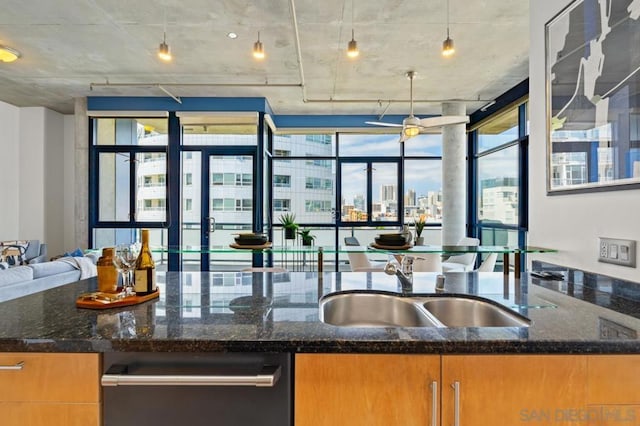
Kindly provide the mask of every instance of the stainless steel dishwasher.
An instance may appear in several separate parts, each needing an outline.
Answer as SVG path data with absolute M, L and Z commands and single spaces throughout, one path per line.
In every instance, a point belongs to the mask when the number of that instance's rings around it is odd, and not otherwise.
M 103 426 L 156 426 L 184 424 L 191 426 L 209 425 L 224 426 L 242 426 L 246 425 L 283 426 L 292 425 L 291 364 L 290 354 L 246 353 L 209 353 L 205 354 L 185 353 L 105 353 L 102 381 L 103 397 Z

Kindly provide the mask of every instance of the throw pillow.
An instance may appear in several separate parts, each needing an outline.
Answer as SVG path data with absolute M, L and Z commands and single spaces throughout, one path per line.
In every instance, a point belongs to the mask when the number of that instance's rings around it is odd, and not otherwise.
M 84 257 L 84 253 L 83 252 L 80 248 L 76 248 L 74 251 L 70 252 L 65 252 L 63 255 L 63 257 Z
M 5 262 L 12 266 L 17 266 L 26 264 L 26 256 L 25 256 L 29 242 L 27 241 L 5 241 L 0 244 L 0 262 Z

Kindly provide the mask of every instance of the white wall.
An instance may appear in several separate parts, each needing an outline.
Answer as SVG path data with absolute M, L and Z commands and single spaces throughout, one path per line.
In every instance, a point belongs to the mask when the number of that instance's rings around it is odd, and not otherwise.
M 19 132 L 18 128 L 19 108 L 6 103 L 0 102 L 0 240 L 18 239 L 19 209 L 19 191 L 18 184 L 19 180 L 18 165 L 18 136 Z
M 76 196 L 75 185 L 75 173 L 76 169 L 75 154 L 75 115 L 66 115 L 64 119 L 64 174 L 63 178 L 64 192 L 63 201 L 64 205 L 63 212 L 63 216 L 64 238 L 62 242 L 65 251 L 71 250 L 77 246 L 75 230 L 75 225 L 77 217 L 75 211 Z
M 73 243 L 69 244 L 66 240 L 74 237 L 74 219 L 73 208 L 74 186 L 74 123 L 73 116 L 65 116 L 42 107 L 20 108 L 0 102 L 0 193 L 0 240 L 15 239 L 39 239 L 48 244 L 50 257 L 76 247 Z M 66 202 L 71 196 L 70 211 Z M 67 149 L 71 150 L 71 155 L 67 154 Z
M 531 257 L 553 263 L 619 278 L 639 282 L 640 274 L 639 269 L 601 263 L 597 262 L 598 244 L 598 236 L 640 240 L 640 222 L 637 218 L 640 211 L 640 190 L 613 191 L 584 194 L 546 196 L 545 105 L 545 48 L 544 25 L 568 4 L 571 0 L 530 0 L 530 98 L 529 102 L 530 126 L 530 151 L 529 174 L 530 183 L 529 206 L 529 243 L 533 245 L 546 246 L 558 249 L 560 253 Z M 635 261 L 640 267 L 640 258 Z
M 19 155 L 18 164 L 20 176 L 19 185 L 19 239 L 36 239 L 45 240 L 44 184 L 45 180 L 44 164 L 45 154 L 44 148 L 45 134 L 45 109 L 41 107 L 20 108 L 19 123 Z
M 44 144 L 45 159 L 44 164 L 44 227 L 45 232 L 43 240 L 47 242 L 49 253 L 55 255 L 66 252 L 64 242 L 66 230 L 64 220 L 65 171 L 66 167 L 65 156 L 65 127 L 64 116 L 51 110 L 45 109 L 44 117 L 45 121 L 44 126 L 45 131 Z

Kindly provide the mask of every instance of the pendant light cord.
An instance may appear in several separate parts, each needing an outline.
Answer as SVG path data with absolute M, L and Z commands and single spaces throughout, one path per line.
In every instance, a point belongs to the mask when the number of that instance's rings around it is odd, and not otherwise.
M 449 6 L 450 0 L 447 0 L 447 6 L 446 10 L 447 18 L 446 16 L 447 24 L 447 38 L 449 38 L 449 28 L 450 24 L 449 17 L 450 13 Z

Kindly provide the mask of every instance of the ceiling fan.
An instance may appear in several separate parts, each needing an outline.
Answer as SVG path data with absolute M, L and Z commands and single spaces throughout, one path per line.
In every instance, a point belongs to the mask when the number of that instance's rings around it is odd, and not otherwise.
M 431 117 L 421 119 L 413 115 L 413 80 L 416 74 L 414 71 L 410 71 L 405 74 L 410 81 L 410 115 L 403 119 L 402 124 L 391 123 L 376 121 L 367 121 L 366 124 L 387 127 L 401 127 L 402 129 L 399 142 L 403 142 L 410 138 L 418 135 L 423 130 L 429 128 L 440 127 L 448 125 L 468 123 L 470 118 L 465 115 L 459 116 L 455 115 Z

